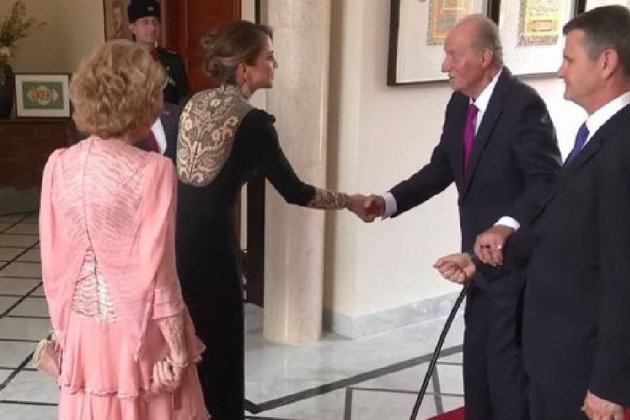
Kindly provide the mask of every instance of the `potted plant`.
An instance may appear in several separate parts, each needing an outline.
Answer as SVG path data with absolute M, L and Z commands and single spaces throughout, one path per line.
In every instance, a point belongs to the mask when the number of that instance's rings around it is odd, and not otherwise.
M 8 14 L 0 23 L 0 118 L 8 118 L 10 114 L 13 102 L 14 88 L 14 83 L 13 72 L 11 67 L 9 61 L 15 49 L 15 43 L 21 39 L 29 36 L 34 28 L 43 26 L 45 23 L 38 20 L 32 17 L 27 17 L 26 6 L 22 0 L 16 0 L 13 4 Z

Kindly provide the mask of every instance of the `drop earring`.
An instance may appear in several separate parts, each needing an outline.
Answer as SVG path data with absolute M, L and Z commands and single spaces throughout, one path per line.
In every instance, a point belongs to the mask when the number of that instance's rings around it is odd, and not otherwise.
M 245 80 L 241 86 L 241 93 L 244 98 L 249 99 L 251 96 L 251 90 L 248 83 Z

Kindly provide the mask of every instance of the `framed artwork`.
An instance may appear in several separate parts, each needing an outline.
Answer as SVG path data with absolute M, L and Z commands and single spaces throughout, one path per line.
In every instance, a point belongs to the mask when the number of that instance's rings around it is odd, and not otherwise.
M 387 80 L 389 86 L 441 81 L 447 80 L 446 75 L 441 72 L 441 66 L 444 56 L 443 45 L 447 34 L 457 21 L 467 15 L 477 13 L 490 14 L 491 0 L 391 0 L 390 35 Z
M 119 39 L 121 38 L 128 39 L 132 39 L 128 26 L 127 7 L 129 0 L 103 0 L 104 19 L 105 27 L 105 40 Z
M 564 24 L 574 17 L 578 11 L 578 0 L 504 0 L 498 4 L 498 20 L 500 36 L 502 41 L 505 63 L 515 75 L 548 75 L 555 74 L 562 62 L 562 52 L 564 44 L 564 37 L 561 30 Z
M 580 10 L 580 12 L 590 10 L 597 7 L 603 6 L 616 5 L 620 5 L 630 9 L 630 0 L 582 0 L 583 5 L 583 10 Z
M 40 74 L 16 73 L 15 78 L 16 117 L 42 117 L 65 118 L 70 117 L 69 82 L 69 74 Z

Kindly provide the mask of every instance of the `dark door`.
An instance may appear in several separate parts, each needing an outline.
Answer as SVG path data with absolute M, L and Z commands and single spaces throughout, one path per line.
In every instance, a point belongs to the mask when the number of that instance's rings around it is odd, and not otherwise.
M 224 23 L 240 19 L 241 15 L 241 0 L 161 0 L 166 15 L 164 31 L 164 40 L 167 48 L 174 49 L 183 55 L 187 67 L 190 86 L 193 93 L 213 86 L 202 70 L 202 51 L 200 45 L 200 41 L 202 37 Z

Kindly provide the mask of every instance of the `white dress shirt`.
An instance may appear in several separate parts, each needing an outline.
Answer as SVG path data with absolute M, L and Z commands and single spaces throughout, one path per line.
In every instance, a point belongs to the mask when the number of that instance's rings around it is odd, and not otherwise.
M 585 123 L 589 132 L 589 134 L 582 148 L 586 146 L 595 133 L 612 117 L 622 109 L 630 104 L 630 92 L 627 92 L 609 102 L 600 108 L 588 117 Z
M 154 123 L 151 128 L 151 130 L 154 136 L 159 149 L 160 154 L 164 154 L 166 150 L 167 145 L 165 131 L 160 118 L 158 118 Z

